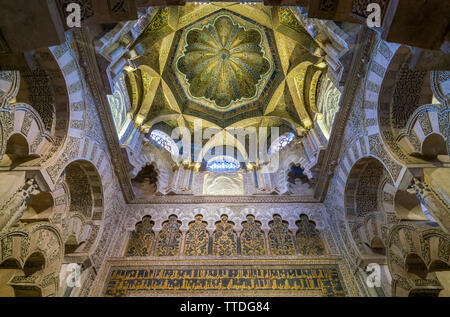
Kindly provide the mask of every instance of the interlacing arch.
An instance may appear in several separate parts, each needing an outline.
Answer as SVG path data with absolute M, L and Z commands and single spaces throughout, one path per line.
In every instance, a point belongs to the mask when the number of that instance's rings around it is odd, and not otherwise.
M 379 41 L 373 52 L 365 85 L 364 107 L 365 115 L 365 126 L 372 144 L 379 143 L 382 139 L 384 146 L 388 150 L 382 159 L 387 164 L 392 165 L 396 162 L 403 164 L 427 164 L 427 156 L 422 153 L 421 145 L 426 137 L 432 133 L 441 135 L 444 139 L 448 141 L 448 130 L 445 124 L 448 119 L 448 110 L 440 105 L 431 105 L 433 93 L 437 89 L 433 74 L 439 72 L 413 71 L 409 69 L 409 61 L 411 57 L 410 48 L 396 44 Z M 396 173 L 393 178 L 400 177 L 401 173 Z M 381 139 L 376 138 L 377 133 Z
M 0 275 L 2 280 L 0 292 L 2 296 L 40 296 L 44 297 L 57 295 L 59 290 L 59 278 L 57 273 L 62 263 L 64 252 L 64 248 L 60 230 L 54 225 L 47 223 L 31 223 L 21 228 L 12 228 L 0 235 Z
M 14 110 L 14 129 L 19 129 L 29 140 L 30 152 L 37 152 L 40 156 L 40 160 L 36 160 L 33 164 L 38 166 L 46 163 L 63 145 L 69 131 L 70 103 L 70 97 L 69 93 L 70 89 L 65 80 L 63 70 L 58 63 L 57 59 L 52 53 L 51 49 L 40 49 L 35 51 L 34 58 L 38 64 L 37 69 L 20 71 L 20 84 L 11 106 Z
M 372 157 L 367 157 L 359 160 L 354 164 L 348 176 L 345 191 L 345 211 L 352 235 L 362 256 L 374 255 L 380 253 L 379 249 L 385 248 L 381 233 L 381 226 L 386 224 L 386 215 L 382 213 L 379 198 L 379 194 L 386 172 L 385 168 L 380 161 Z
M 323 221 L 315 214 L 307 210 L 299 209 L 288 214 L 282 210 L 271 210 L 271 216 L 267 216 L 253 208 L 246 208 L 240 211 L 227 208 L 219 208 L 215 214 L 196 208 L 182 212 L 177 208 L 170 208 L 157 211 L 153 209 L 149 210 L 143 210 L 127 222 L 126 227 L 128 232 L 127 239 L 124 243 L 126 247 L 123 251 L 125 256 L 129 257 L 142 256 L 202 256 L 210 255 L 214 256 L 279 255 L 291 255 L 300 254 L 306 256 L 321 256 L 329 253 L 328 243 L 322 230 L 325 230 Z M 288 241 L 289 246 L 285 246 L 282 241 Z
M 2 178 L 6 175 L 13 185 L 16 180 L 25 182 L 24 187 L 19 187 L 12 197 L 2 203 L 2 215 L 17 211 L 8 218 L 7 228 L 2 228 L 0 274 L 2 289 L 10 296 L 61 296 L 60 275 L 63 257 L 76 252 L 85 254 L 77 261 L 82 263 L 86 260 L 86 253 L 91 252 L 100 227 L 96 221 L 101 221 L 103 217 L 103 188 L 97 171 L 92 165 L 102 166 L 104 154 L 96 157 L 97 152 L 96 147 L 90 147 L 87 139 L 80 140 L 84 127 L 84 112 L 85 108 L 83 87 L 78 65 L 67 43 L 57 47 L 35 50 L 33 57 L 37 65 L 36 69 L 10 73 L 9 80 L 11 86 L 1 87 L 1 120 L 0 147 Z M 64 177 L 60 178 L 60 172 L 76 157 L 90 155 L 90 159 L 95 160 L 93 164 L 80 163 L 83 174 L 77 174 L 77 171 L 68 172 L 74 176 L 84 175 L 85 179 L 93 188 L 91 199 L 93 206 L 92 210 L 84 215 L 80 210 L 71 210 L 77 193 L 73 192 L 73 182 L 66 183 Z M 34 179 L 25 179 L 25 174 L 30 171 L 39 177 L 39 186 Z M 20 204 L 22 192 L 24 196 L 19 209 L 14 209 L 14 204 Z
M 398 139 L 400 146 L 407 154 L 420 157 L 427 160 L 436 159 L 438 155 L 448 155 L 450 148 L 450 144 L 449 139 L 450 135 L 450 131 L 448 127 L 448 123 L 450 120 L 450 109 L 435 105 L 430 104 L 419 107 L 409 118 L 405 128 L 400 134 Z
M 388 241 L 387 255 L 387 259 L 392 278 L 392 296 L 437 296 L 444 290 L 448 293 L 449 286 L 446 279 L 450 273 L 450 236 L 437 229 L 425 224 L 421 225 L 399 224 L 391 229 Z

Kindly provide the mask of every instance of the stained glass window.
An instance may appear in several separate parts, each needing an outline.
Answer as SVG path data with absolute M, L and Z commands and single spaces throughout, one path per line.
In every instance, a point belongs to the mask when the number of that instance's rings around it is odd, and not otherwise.
M 238 171 L 240 168 L 240 163 L 235 159 L 231 157 L 227 156 L 218 156 L 210 160 L 207 164 L 207 169 L 214 172 L 229 172 Z
M 153 130 L 150 135 L 150 139 L 159 147 L 163 148 L 173 155 L 177 156 L 179 152 L 178 148 L 175 142 L 165 133 L 159 130 Z
M 272 143 L 269 149 L 268 154 L 270 155 L 274 153 L 278 152 L 284 148 L 293 141 L 295 137 L 293 133 L 289 132 L 282 135 L 276 140 Z

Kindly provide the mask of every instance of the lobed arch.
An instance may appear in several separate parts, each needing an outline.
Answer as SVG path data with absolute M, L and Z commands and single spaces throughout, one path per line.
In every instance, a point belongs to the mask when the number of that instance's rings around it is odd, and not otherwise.
M 61 172 L 67 163 L 77 158 L 82 144 L 86 145 L 87 138 L 83 138 L 84 134 L 86 114 L 85 94 L 86 88 L 82 80 L 81 69 L 69 43 L 67 42 L 58 46 L 50 47 L 44 55 L 47 62 L 52 65 L 45 65 L 53 73 L 59 72 L 60 76 L 58 81 L 59 85 L 55 89 L 59 94 L 68 95 L 64 98 L 65 112 L 62 118 L 67 118 L 67 124 L 62 122 L 55 126 L 65 128 L 55 136 L 55 141 L 49 149 L 47 154 L 41 158 L 41 162 L 47 171 L 50 187 L 54 187 L 58 180 Z M 62 104 L 62 98 L 56 97 L 54 98 Z M 68 153 L 62 158 L 61 153 Z M 95 151 L 98 148 L 94 147 Z
M 11 169 L 15 169 L 19 165 L 31 159 L 34 159 L 30 155 L 30 147 L 28 141 L 25 136 L 21 133 L 12 133 L 9 137 L 6 143 L 5 152 L 2 156 L 1 167 Z
M 49 221 L 54 214 L 55 210 L 55 201 L 53 196 L 51 192 L 40 192 L 32 197 L 24 214 L 20 219 L 21 222 L 47 221 Z
M 344 215 L 347 221 L 346 228 L 347 233 L 354 243 L 357 259 L 355 262 L 359 266 L 363 267 L 374 262 L 385 266 L 386 258 L 385 228 L 390 223 L 391 217 L 383 207 L 383 201 L 380 196 L 386 185 L 391 183 L 392 181 L 383 163 L 377 158 L 371 155 L 365 155 L 356 161 L 351 167 L 345 182 L 343 203 L 344 205 Z M 384 293 L 390 290 L 384 289 Z
M 387 155 L 391 161 L 403 164 L 424 163 L 424 161 L 413 156 L 410 142 L 404 140 L 405 129 L 408 129 L 409 123 L 420 108 L 431 103 L 433 97 L 432 84 L 433 86 L 432 72 L 409 71 L 409 60 L 412 54 L 408 47 L 386 42 L 380 40 L 373 51 L 367 75 L 365 81 L 364 109 L 365 119 L 365 127 L 370 139 L 380 139 L 388 151 Z M 417 140 L 413 140 L 412 145 L 417 144 Z M 396 172 L 396 178 L 401 176 Z
M 43 48 L 35 51 L 33 57 L 37 65 L 36 69 L 22 71 L 20 87 L 17 97 L 17 101 L 26 103 L 32 107 L 41 119 L 45 132 L 52 138 L 48 138 L 50 143 L 47 148 L 47 153 L 41 157 L 39 164 L 44 164 L 53 157 L 63 145 L 71 129 L 71 123 L 70 100 L 72 92 L 74 92 L 76 87 L 70 84 L 74 81 L 73 73 L 69 83 L 66 79 L 66 74 L 71 71 L 77 71 L 76 67 L 69 68 L 67 67 L 63 68 L 54 52 L 54 48 Z M 81 77 L 77 74 L 79 89 L 81 89 Z M 69 49 L 66 44 L 60 46 Z
M 45 130 L 44 124 L 39 114 L 32 106 L 24 103 L 16 103 L 11 106 L 12 115 L 14 119 L 13 123 L 10 127 L 9 131 L 2 131 L 5 138 L 0 141 L 3 145 L 1 154 L 8 154 L 7 152 L 8 142 L 10 141 L 12 136 L 21 135 L 26 141 L 28 149 L 27 154 L 28 158 L 26 158 L 19 163 L 20 166 L 33 166 L 39 164 L 40 160 L 36 160 L 37 158 L 41 158 L 46 155 L 54 139 L 49 132 Z M 7 161 L 2 163 L 7 166 Z
M 378 201 L 378 193 L 384 174 L 386 171 L 385 167 L 380 160 L 371 155 L 368 155 L 356 161 L 352 166 L 347 177 L 346 181 L 344 198 L 347 217 L 354 218 L 360 216 L 360 212 L 366 213 L 379 210 Z M 358 200 L 358 194 L 370 200 L 365 202 Z M 361 211 L 362 207 L 367 207 L 367 210 Z
M 79 159 L 80 160 L 75 160 L 66 165 L 61 176 L 62 176 L 69 190 L 70 200 L 69 211 L 80 212 L 85 218 L 93 220 L 103 220 L 104 204 L 104 198 L 102 181 L 96 166 L 91 161 Z M 77 198 L 83 196 L 87 198 L 82 201 L 76 200 Z
M 129 232 L 127 245 L 125 251 L 125 256 L 147 256 L 151 254 L 152 250 L 153 243 L 156 237 L 156 236 L 152 229 L 154 225 L 154 221 L 150 218 L 152 217 L 147 215 L 142 217 L 140 221 L 135 224 L 134 230 Z
M 192 221 L 187 224 L 187 228 L 182 228 L 186 231 L 184 247 L 182 251 L 185 256 L 197 256 L 208 255 L 210 251 L 210 242 L 211 235 L 207 228 L 209 224 L 205 221 L 203 221 L 203 214 L 196 214 L 193 221 Z
M 327 226 L 325 221 L 322 218 L 321 213 L 307 207 L 289 209 L 289 211 L 279 208 L 272 208 L 269 210 L 262 210 L 259 207 L 251 206 L 243 208 L 213 207 L 212 212 L 208 211 L 203 208 L 194 207 L 183 211 L 177 208 L 144 208 L 139 210 L 134 214 L 129 217 L 125 223 L 124 228 L 128 231 L 134 230 L 135 224 L 141 220 L 145 216 L 150 216 L 155 223 L 154 228 L 155 231 L 160 230 L 163 222 L 167 220 L 170 215 L 175 214 L 182 223 L 181 230 L 187 230 L 190 222 L 192 222 L 196 215 L 203 215 L 203 221 L 208 222 L 208 230 L 215 230 L 214 224 L 220 220 L 220 215 L 226 214 L 229 220 L 236 224 L 236 229 L 241 229 L 240 224 L 245 221 L 247 215 L 253 215 L 256 221 L 261 221 L 263 230 L 269 230 L 268 222 L 272 220 L 272 215 L 279 214 L 283 219 L 289 223 L 289 228 L 293 230 L 297 230 L 296 221 L 298 221 L 301 214 L 307 215 L 309 219 L 315 223 L 318 230 L 325 230 Z
M 10 296 L 57 296 L 59 288 L 58 274 L 62 263 L 64 252 L 64 247 L 59 228 L 51 224 L 42 222 L 28 224 L 20 228 L 12 228 L 5 232 L 0 237 L 0 275 L 3 280 L 8 279 L 7 284 L 10 288 L 5 295 Z
M 293 161 L 288 165 L 286 169 L 279 172 L 278 177 L 277 187 L 280 189 L 280 193 L 286 193 L 294 195 L 305 195 L 312 194 L 312 186 L 315 180 L 307 170 L 302 166 L 304 165 L 300 163 L 296 163 Z
M 172 213 L 175 210 L 167 210 L 166 216 L 152 216 L 145 212 L 127 223 L 127 238 L 124 244 L 124 256 L 178 256 L 182 250 L 184 236 L 192 233 L 192 227 L 196 224 L 196 230 L 200 229 L 208 241 L 202 240 L 202 245 L 212 252 L 205 253 L 204 249 L 199 254 L 198 250 L 188 255 L 224 255 L 230 256 L 249 255 L 246 251 L 256 255 L 265 255 L 267 247 L 264 236 L 268 233 L 271 238 L 272 247 L 281 251 L 272 255 L 293 255 L 298 253 L 308 256 L 320 256 L 330 252 L 323 236 L 323 224 L 318 225 L 304 212 L 299 211 L 299 216 L 291 219 L 286 219 L 276 212 L 269 218 L 260 218 L 253 209 L 246 209 L 244 214 L 237 215 L 227 208 L 220 208 L 214 217 L 208 217 L 204 218 L 203 213 L 198 213 L 199 210 L 195 210 L 188 216 L 183 213 L 180 217 Z M 281 234 L 289 243 L 289 249 L 285 251 L 283 246 L 278 239 L 277 234 Z M 232 234 L 233 248 L 221 246 L 222 240 L 228 240 Z M 248 243 L 251 236 L 260 241 L 259 247 Z M 172 232 L 176 237 L 176 241 L 166 239 Z M 295 228 L 291 228 L 290 223 L 294 223 Z M 241 251 L 244 245 L 248 250 Z M 300 238 L 295 242 L 296 234 Z M 245 241 L 240 240 L 245 234 Z M 212 250 L 210 246 L 208 240 L 212 243 Z
M 405 129 L 399 134 L 398 141 L 401 148 L 409 155 L 418 157 L 428 161 L 437 158 L 437 155 L 448 155 L 450 148 L 448 123 L 450 119 L 450 110 L 437 105 L 430 104 L 419 107 L 411 116 L 408 121 Z
M 448 248 L 450 244 L 450 236 L 444 233 L 440 230 L 426 224 L 412 224 L 402 223 L 391 228 L 389 233 L 387 258 L 389 269 L 392 275 L 392 296 L 439 296 L 439 293 L 445 289 L 447 292 L 450 285 L 445 285 L 445 279 L 439 279 L 440 274 L 450 274 L 450 262 Z
M 168 217 L 168 219 L 162 223 L 162 228 L 157 237 L 155 245 L 154 256 L 176 256 L 180 255 L 181 247 L 182 234 L 180 228 L 182 222 L 178 220 L 178 215 L 173 214 Z
M 293 146 L 287 146 L 284 151 L 280 151 L 279 157 L 280 165 L 276 174 L 277 186 L 280 192 L 284 193 L 289 191 L 289 173 L 290 169 L 294 166 L 298 166 L 302 168 L 310 181 L 313 181 L 313 176 L 307 168 L 308 164 L 308 159 L 305 154 L 303 147 L 300 149 L 297 147 L 295 147 L 295 151 Z
M 302 183 L 310 183 L 309 179 L 306 174 L 305 169 L 301 167 L 301 164 L 299 164 L 291 163 L 288 170 L 286 175 L 288 183 L 293 184 L 293 186 L 298 178 Z
M 141 146 L 137 146 L 129 150 L 134 152 L 130 157 L 133 168 L 129 173 L 129 178 L 131 182 L 146 166 L 153 165 L 157 173 L 157 187 L 155 193 L 164 193 L 168 186 L 170 179 L 173 174 L 175 168 L 180 157 L 179 156 L 175 156 L 165 148 L 151 140 L 144 138 Z M 169 146 L 175 146 L 174 151 L 175 152 L 178 148 L 175 142 L 172 143 L 172 141 L 168 135 L 167 137 L 170 142 Z M 157 130 L 166 134 L 163 128 L 162 130 Z M 141 134 L 139 138 L 143 138 Z
M 139 171 L 134 178 L 131 179 L 131 183 L 136 197 L 142 197 L 148 195 L 153 195 L 157 193 L 157 192 L 161 192 L 160 173 L 158 167 L 155 163 L 146 163 Z
M 312 256 L 313 255 L 323 255 L 329 252 L 329 249 L 322 234 L 322 231 L 318 229 L 316 223 L 310 219 L 308 215 L 303 213 L 298 217 L 301 219 L 296 222 L 298 229 L 296 233 L 296 238 L 300 254 Z
M 97 237 L 99 226 L 95 225 L 93 221 L 85 218 L 82 214 L 78 213 L 74 213 L 66 216 L 64 220 L 65 227 L 63 232 L 64 246 L 64 252 L 65 256 L 73 257 L 77 254 L 82 253 L 90 253 L 95 240 Z
M 441 134 L 433 133 L 427 136 L 422 143 L 421 148 L 421 154 L 430 159 L 436 158 L 440 156 L 444 156 L 447 155 L 448 157 L 448 149 L 447 151 L 448 144 L 444 138 Z
M 20 85 L 20 80 L 21 80 L 19 71 L 0 71 L 0 107 L 6 106 L 8 103 L 12 103 L 16 97 L 18 93 Z

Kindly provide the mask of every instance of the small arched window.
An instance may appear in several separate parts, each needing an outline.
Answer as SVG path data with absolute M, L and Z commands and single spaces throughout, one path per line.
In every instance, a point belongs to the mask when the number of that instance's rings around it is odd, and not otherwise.
M 278 152 L 284 148 L 288 145 L 294 140 L 295 136 L 293 133 L 289 132 L 282 135 L 272 143 L 269 149 L 268 154 L 271 155 L 277 152 Z
M 212 158 L 207 164 L 207 168 L 209 171 L 216 172 L 234 172 L 239 170 L 240 168 L 240 163 L 235 158 L 228 156 L 219 156 Z
M 150 138 L 158 147 L 163 148 L 173 155 L 177 156 L 179 152 L 178 147 L 172 138 L 171 138 L 165 133 L 159 130 L 153 130 L 150 135 Z

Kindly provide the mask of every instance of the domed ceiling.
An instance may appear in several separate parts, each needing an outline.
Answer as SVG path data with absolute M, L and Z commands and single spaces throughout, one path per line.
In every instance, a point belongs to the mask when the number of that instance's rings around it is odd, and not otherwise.
M 195 120 L 201 120 L 203 128 L 234 129 L 253 127 L 281 127 L 280 134 L 290 131 L 299 136 L 312 127 L 317 108 L 316 97 L 321 79 L 326 69 L 325 55 L 319 44 L 308 34 L 290 9 L 279 7 L 270 7 L 259 4 L 214 3 L 206 5 L 196 5 L 190 2 L 181 7 L 152 8 L 137 24 L 142 27 L 137 36 L 126 48 L 127 63 L 122 76 L 127 88 L 125 93 L 130 105 L 127 116 L 145 134 L 157 128 L 167 132 L 176 127 L 186 127 L 193 133 Z M 203 147 L 214 147 L 217 138 L 204 141 L 212 144 Z
M 249 102 L 258 98 L 261 91 L 260 87 L 266 82 L 273 65 L 266 57 L 261 33 L 256 29 L 246 30 L 244 26 L 234 22 L 230 15 L 220 15 L 211 23 L 204 25 L 201 29 L 193 28 L 185 32 L 185 47 L 180 58 L 178 58 L 176 65 L 179 71 L 184 74 L 187 82 L 189 95 L 198 99 L 206 99 L 220 108 L 227 108 L 243 100 Z
M 183 105 L 184 113 L 197 116 L 209 115 L 209 120 L 223 127 L 242 119 L 250 117 L 263 115 L 263 106 L 268 102 L 274 91 L 284 78 L 279 59 L 277 49 L 271 44 L 275 41 L 273 31 L 239 14 L 225 9 L 221 9 L 189 25 L 177 32 L 169 58 L 170 62 L 167 66 L 163 75 L 173 92 L 178 103 Z

